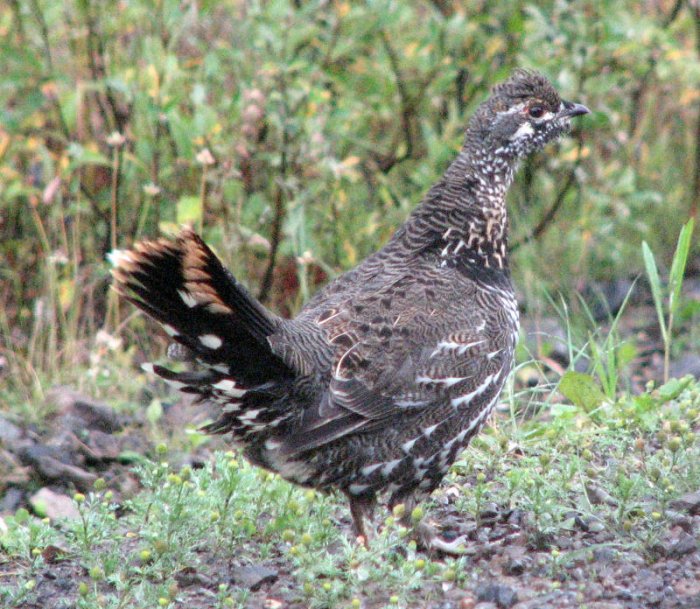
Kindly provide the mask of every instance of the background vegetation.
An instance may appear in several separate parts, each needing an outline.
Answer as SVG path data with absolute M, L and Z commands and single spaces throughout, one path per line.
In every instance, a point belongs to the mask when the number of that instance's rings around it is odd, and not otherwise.
M 36 589 L 49 563 L 72 583 L 68 596 L 81 607 L 172 606 L 185 602 L 173 576 L 208 563 L 212 581 L 239 559 L 233 548 L 248 543 L 250 560 L 271 560 L 287 576 L 282 596 L 301 600 L 299 606 L 407 606 L 436 601 L 502 568 L 491 557 L 425 558 L 390 518 L 370 552 L 358 547 L 335 525 L 348 512 L 331 499 L 303 492 L 220 451 L 195 472 L 177 460 L 212 443 L 191 427 L 186 434 L 162 430 L 163 405 L 174 396 L 134 372 L 137 362 L 162 355 L 165 340 L 130 307 L 121 306 L 109 291 L 109 251 L 193 223 L 239 277 L 279 314 L 293 315 L 317 286 L 361 260 L 386 240 L 454 157 L 469 116 L 491 87 L 521 66 L 548 74 L 565 97 L 591 107 L 571 137 L 525 163 L 510 194 L 512 262 L 525 319 L 557 317 L 566 356 L 557 360 L 538 342 L 538 354 L 556 382 L 542 385 L 542 368 L 524 347 L 497 426 L 483 435 L 453 470 L 438 509 L 443 522 L 456 519 L 474 547 L 487 548 L 486 536 L 506 526 L 522 532 L 536 564 L 524 572 L 550 590 L 566 587 L 572 565 L 593 583 L 594 551 L 611 547 L 638 567 L 681 552 L 694 553 L 699 523 L 683 523 L 690 540 L 674 538 L 679 519 L 668 506 L 699 486 L 700 387 L 691 377 L 630 392 L 620 378 L 638 351 L 637 336 L 620 338 L 623 313 L 601 329 L 594 320 L 595 288 L 646 275 L 651 288 L 643 322 L 656 328 L 654 351 L 665 362 L 698 349 L 700 304 L 682 292 L 684 260 L 691 275 L 699 273 L 698 246 L 686 221 L 696 216 L 700 192 L 700 7 L 689 0 L 476 1 L 130 0 L 7 0 L 0 7 L 0 420 L 34 425 L 36 443 L 46 443 L 57 408 L 44 394 L 55 383 L 67 383 L 138 420 L 118 434 L 120 449 L 93 487 L 79 488 L 73 503 L 79 517 L 65 526 L 33 517 L 24 507 L 0 522 L 0 600 L 18 608 L 42 602 Z M 254 606 L 244 589 L 222 583 L 214 606 Z M 139 493 L 117 504 L 112 493 L 135 461 Z M 598 598 L 581 584 L 570 585 L 576 600 Z M 124 436 L 147 436 L 140 450 L 125 448 Z M 497 521 L 520 509 L 523 523 Z M 34 476 L 26 486 L 34 490 L 45 483 Z M 213 606 L 206 584 L 201 606 Z
M 542 302 L 544 290 L 570 295 L 590 279 L 633 275 L 643 269 L 640 242 L 647 239 L 665 269 L 681 224 L 696 212 L 700 188 L 700 24 L 694 3 L 613 1 L 565 2 L 290 2 L 73 1 L 6 2 L 0 10 L 2 77 L 0 85 L 0 323 L 8 382 L 36 389 L 38 376 L 50 379 L 87 360 L 99 327 L 129 339 L 136 324 L 124 325 L 115 307 L 108 312 L 108 251 L 193 221 L 242 279 L 283 314 L 292 314 L 319 282 L 352 265 L 383 243 L 444 169 L 459 146 L 466 119 L 492 86 L 519 65 L 545 71 L 568 98 L 586 103 L 593 111 L 572 139 L 526 163 L 511 196 L 515 274 L 528 307 Z

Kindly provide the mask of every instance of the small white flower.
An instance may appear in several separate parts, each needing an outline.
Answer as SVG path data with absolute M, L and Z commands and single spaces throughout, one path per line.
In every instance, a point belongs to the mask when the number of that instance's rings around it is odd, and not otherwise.
M 123 146 L 126 141 L 125 136 L 118 132 L 114 131 L 106 138 L 106 142 L 109 146 L 114 147 L 119 147 Z
M 202 165 L 211 165 L 215 164 L 215 160 L 212 154 L 208 148 L 203 148 L 196 156 L 196 160 Z

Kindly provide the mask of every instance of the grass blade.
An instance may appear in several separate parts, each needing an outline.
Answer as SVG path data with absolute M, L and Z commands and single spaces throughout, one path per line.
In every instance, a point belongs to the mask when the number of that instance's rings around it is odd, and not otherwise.
M 642 244 L 642 249 L 644 262 L 658 318 L 663 340 L 666 342 L 667 336 L 666 324 L 665 324 L 663 303 L 660 278 L 654 256 L 645 240 Z

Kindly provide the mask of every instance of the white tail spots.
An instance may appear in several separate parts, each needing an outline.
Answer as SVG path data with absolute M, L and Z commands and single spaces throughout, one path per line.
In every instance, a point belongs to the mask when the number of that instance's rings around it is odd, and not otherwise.
M 401 463 L 402 459 L 394 459 L 396 460 L 389 461 L 385 463 L 382 469 L 382 476 L 387 477 L 391 474 L 396 467 Z
M 174 337 L 179 335 L 178 331 L 173 327 L 168 324 L 162 324 L 163 329 L 169 336 Z
M 239 402 L 228 402 L 222 407 L 222 411 L 225 413 L 233 413 L 238 412 L 241 408 L 241 403 Z
M 437 423 L 437 424 L 431 426 L 423 429 L 422 432 L 425 437 L 430 437 L 431 435 L 440 424 L 441 423 Z
M 246 412 L 239 417 L 239 420 L 243 422 L 251 422 L 256 419 L 258 415 L 261 411 L 261 409 L 253 409 Z
M 201 344 L 208 348 L 213 349 L 219 349 L 223 343 L 222 339 L 215 335 L 211 334 L 206 334 L 197 337 Z
M 407 441 L 401 445 L 401 449 L 402 449 L 404 453 L 409 454 L 412 449 L 419 438 L 417 437 Z
M 198 303 L 197 299 L 189 292 L 181 290 L 177 290 L 178 293 L 183 302 L 190 308 L 194 308 Z
M 439 377 L 435 378 L 427 376 L 417 376 L 416 379 L 416 383 L 421 384 L 441 384 L 450 387 L 470 377 Z
M 187 383 L 181 382 L 182 381 L 173 380 L 161 377 L 163 381 L 164 381 L 170 386 L 177 390 L 179 390 L 187 386 Z
M 362 467 L 360 471 L 363 476 L 367 477 L 369 476 L 375 471 L 379 468 L 383 466 L 385 464 L 382 462 L 378 462 L 380 463 L 376 463 L 366 466 Z
M 210 366 L 212 369 L 223 374 L 229 374 L 230 372 L 230 368 L 228 365 L 219 363 L 221 364 L 217 364 Z
M 150 374 L 155 374 L 154 367 L 153 363 L 147 362 L 141 364 L 141 369 L 146 372 Z
M 348 489 L 349 492 L 353 495 L 357 495 L 361 494 L 369 488 L 371 486 L 368 484 L 351 484 Z
M 466 403 L 468 403 L 474 398 L 480 395 L 486 391 L 493 382 L 495 375 L 487 375 L 482 383 L 471 392 L 462 396 L 452 399 L 451 403 L 454 408 L 456 408 Z
M 213 388 L 221 391 L 232 397 L 238 398 L 243 396 L 248 390 L 240 389 L 236 388 L 236 384 L 233 380 L 225 379 L 212 385 Z

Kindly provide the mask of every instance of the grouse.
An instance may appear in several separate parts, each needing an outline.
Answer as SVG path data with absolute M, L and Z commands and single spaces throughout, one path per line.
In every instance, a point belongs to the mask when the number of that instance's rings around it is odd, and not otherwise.
M 114 283 L 116 290 L 162 325 L 179 349 L 190 354 L 195 370 L 178 373 L 156 364 L 148 369 L 182 391 L 220 405 L 220 417 L 204 429 L 213 433 L 228 433 L 252 463 L 272 471 L 293 483 L 326 491 L 340 490 L 348 497 L 355 530 L 366 539 L 364 523 L 381 497 L 390 509 L 399 504 L 410 506 L 429 495 L 439 485 L 452 463 L 487 419 L 512 368 L 519 327 L 518 308 L 510 278 L 507 247 L 508 225 L 505 198 L 519 160 L 570 130 L 570 118 L 590 112 L 584 105 L 562 100 L 550 82 L 538 72 L 517 70 L 479 106 L 468 126 L 462 148 L 445 173 L 384 247 L 319 291 L 292 320 L 279 318 L 266 309 L 227 271 L 209 247 L 188 228 L 173 240 L 144 241 L 115 256 Z

